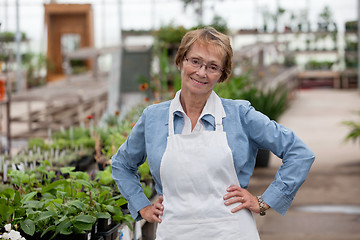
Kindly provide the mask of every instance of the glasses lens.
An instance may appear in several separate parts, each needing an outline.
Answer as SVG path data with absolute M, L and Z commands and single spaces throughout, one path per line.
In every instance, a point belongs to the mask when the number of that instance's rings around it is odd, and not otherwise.
M 204 65 L 207 72 L 212 74 L 219 73 L 220 71 L 220 67 L 214 64 L 208 65 L 205 64 L 200 60 L 196 58 L 188 58 L 190 59 L 186 59 L 194 68 L 199 69 Z
M 202 62 L 198 59 L 194 58 L 190 58 L 189 60 L 193 67 L 197 68 L 201 68 L 202 64 L 203 66 Z
M 219 67 L 216 65 L 211 65 L 207 67 L 207 71 L 210 73 L 215 73 L 219 72 Z

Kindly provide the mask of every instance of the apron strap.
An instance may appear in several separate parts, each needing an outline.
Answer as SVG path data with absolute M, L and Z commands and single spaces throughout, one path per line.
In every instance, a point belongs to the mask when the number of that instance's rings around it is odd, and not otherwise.
M 223 130 L 222 117 L 217 114 L 217 116 L 215 116 L 215 131 L 218 131 L 222 132 Z
M 168 128 L 169 136 L 173 136 L 174 134 L 174 115 L 170 110 L 169 108 L 169 119 Z

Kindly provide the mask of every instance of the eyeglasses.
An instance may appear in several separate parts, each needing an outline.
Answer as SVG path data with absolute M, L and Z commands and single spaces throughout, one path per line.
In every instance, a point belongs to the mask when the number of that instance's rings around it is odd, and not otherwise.
M 204 67 L 205 65 L 205 69 L 208 74 L 218 74 L 222 72 L 224 70 L 217 65 L 215 64 L 206 64 L 201 60 L 197 58 L 188 58 L 184 56 L 184 58 L 193 68 L 197 69 L 201 69 L 203 65 Z

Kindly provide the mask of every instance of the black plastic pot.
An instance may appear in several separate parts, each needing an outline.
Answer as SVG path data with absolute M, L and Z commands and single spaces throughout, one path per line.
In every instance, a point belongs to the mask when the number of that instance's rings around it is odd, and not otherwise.
M 99 232 L 104 232 L 109 230 L 113 225 L 112 219 L 111 218 L 103 219 L 105 218 L 100 218 L 98 219 L 97 230 Z
M 111 229 L 105 232 L 99 232 L 95 235 L 98 236 L 103 237 L 104 240 L 114 240 L 118 238 L 119 234 L 118 230 L 121 225 L 121 223 L 117 223 L 119 224 L 113 225 L 113 227 Z
M 21 228 L 19 231 L 22 237 L 23 237 L 27 240 L 46 240 L 51 238 L 54 233 L 55 232 L 50 232 L 46 233 L 43 237 L 41 237 L 42 233 L 40 232 L 35 232 L 33 236 L 31 236 L 23 232 Z
M 92 237 L 95 236 L 98 231 L 98 221 L 96 221 L 93 226 L 91 231 L 91 235 Z

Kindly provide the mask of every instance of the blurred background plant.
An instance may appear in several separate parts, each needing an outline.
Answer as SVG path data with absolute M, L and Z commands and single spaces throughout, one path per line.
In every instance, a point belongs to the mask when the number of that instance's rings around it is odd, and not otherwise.
M 50 70 L 54 68 L 53 64 L 49 61 L 45 54 L 41 53 L 37 54 L 30 52 L 23 54 L 22 59 L 22 64 L 25 70 L 27 70 L 26 74 L 27 86 L 29 88 L 31 88 L 44 85 L 46 84 L 46 69 L 50 69 Z
M 223 83 L 217 84 L 214 89 L 217 94 L 221 97 L 232 99 L 241 99 L 250 101 L 251 104 L 256 110 L 261 112 L 268 116 L 272 120 L 277 121 L 281 115 L 285 112 L 289 104 L 288 99 L 288 89 L 278 86 L 272 89 L 266 89 L 259 86 L 254 83 L 250 80 L 250 73 L 235 77 L 234 77 Z
M 357 140 L 360 144 L 360 111 L 357 112 L 358 117 L 359 117 L 357 121 L 345 121 L 342 123 L 350 128 L 350 131 L 346 137 L 345 140 L 348 141 L 353 140 L 351 141 L 357 142 Z

